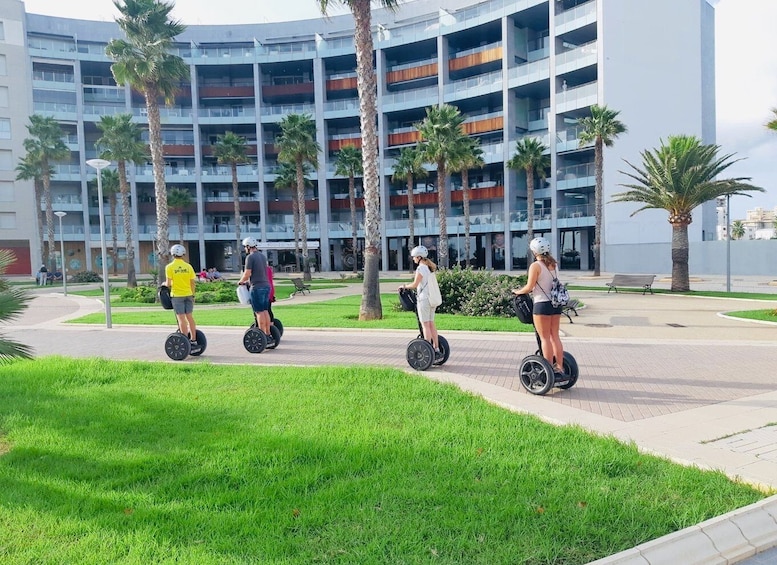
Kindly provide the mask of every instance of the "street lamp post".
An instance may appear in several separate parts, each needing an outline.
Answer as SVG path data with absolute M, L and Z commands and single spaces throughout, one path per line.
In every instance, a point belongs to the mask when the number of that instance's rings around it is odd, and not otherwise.
M 731 292 L 731 276 L 730 253 L 731 236 L 730 207 L 730 196 L 728 193 L 726 196 L 726 234 L 727 238 L 726 249 L 726 292 Z
M 68 214 L 63 211 L 55 211 L 54 214 L 58 217 L 59 221 L 60 241 L 60 247 L 62 266 L 62 270 L 63 290 L 64 296 L 67 296 L 67 276 L 66 259 L 64 249 L 64 237 L 62 225 L 62 218 Z
M 106 323 L 106 328 L 110 329 L 112 327 L 111 314 L 110 293 L 108 276 L 107 253 L 105 235 L 105 227 L 102 186 L 101 177 L 101 170 L 111 164 L 109 161 L 102 159 L 91 159 L 86 161 L 86 164 L 97 170 L 98 204 L 98 208 L 100 228 L 100 235 L 103 279 Z

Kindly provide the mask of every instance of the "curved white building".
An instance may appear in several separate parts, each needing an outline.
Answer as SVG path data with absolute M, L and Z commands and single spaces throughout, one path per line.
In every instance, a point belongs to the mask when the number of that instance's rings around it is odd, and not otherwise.
M 617 110 L 628 129 L 605 154 L 603 270 L 626 272 L 668 272 L 671 231 L 664 212 L 646 212 L 630 218 L 635 206 L 608 203 L 610 195 L 621 190 L 623 159 L 639 164 L 639 152 L 676 133 L 692 134 L 714 143 L 714 9 L 704 0 L 448 0 L 444 3 L 424 0 L 402 4 L 397 12 L 374 11 L 381 173 L 383 270 L 407 269 L 408 225 L 405 186 L 391 182 L 392 166 L 399 149 L 419 140 L 414 124 L 424 119 L 426 106 L 445 103 L 455 105 L 466 115 L 466 133 L 481 140 L 486 166 L 468 173 L 473 187 L 471 248 L 475 265 L 498 270 L 525 269 L 527 214 L 535 214 L 534 230 L 551 239 L 565 269 L 591 269 L 594 176 L 592 147 L 579 148 L 576 122 L 595 103 Z M 313 115 L 322 152 L 306 204 L 309 240 L 320 270 L 346 270 L 351 234 L 347 179 L 334 175 L 334 157 L 341 146 L 360 143 L 352 19 L 348 16 L 273 24 L 190 26 L 178 39 L 176 51 L 190 67 L 191 82 L 182 86 L 173 106 L 162 110 L 167 185 L 190 190 L 197 204 L 184 212 L 184 238 L 194 267 L 231 268 L 234 238 L 230 171 L 215 164 L 210 147 L 218 135 L 230 130 L 247 138 L 253 163 L 240 167 L 242 233 L 257 236 L 278 268 L 292 264 L 293 230 L 290 191 L 276 189 L 278 121 L 289 112 Z M 100 115 L 130 112 L 143 125 L 146 120 L 143 96 L 114 83 L 104 48 L 110 39 L 122 36 L 116 24 L 26 14 L 20 0 L 0 0 L 0 244 L 15 250 L 20 260 L 14 272 L 32 273 L 40 260 L 33 183 L 14 181 L 30 114 L 52 115 L 63 124 L 71 154 L 68 162 L 57 164 L 52 186 L 54 209 L 64 211 L 63 234 L 69 270 L 97 269 L 100 237 L 97 201 L 87 182 L 95 174 L 84 162 L 94 157 Z M 132 203 L 140 272 L 153 268 L 152 243 L 156 226 L 151 164 L 132 170 Z M 548 145 L 552 164 L 547 182 L 535 192 L 535 202 L 526 203 L 524 176 L 505 167 L 522 136 L 539 137 Z M 439 233 L 433 175 L 417 183 L 415 235 L 433 246 Z M 460 179 L 454 174 L 448 188 L 448 224 L 451 263 L 464 252 Z M 692 243 L 716 238 L 715 203 L 707 209 L 696 211 L 689 235 Z M 170 241 L 179 239 L 177 215 L 170 213 Z

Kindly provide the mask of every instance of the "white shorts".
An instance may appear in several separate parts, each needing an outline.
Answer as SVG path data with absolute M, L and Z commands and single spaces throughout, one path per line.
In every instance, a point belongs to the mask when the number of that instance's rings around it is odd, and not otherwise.
M 417 302 L 417 310 L 419 321 L 423 323 L 426 322 L 433 322 L 435 314 L 436 307 L 431 306 L 428 300 L 422 300 Z

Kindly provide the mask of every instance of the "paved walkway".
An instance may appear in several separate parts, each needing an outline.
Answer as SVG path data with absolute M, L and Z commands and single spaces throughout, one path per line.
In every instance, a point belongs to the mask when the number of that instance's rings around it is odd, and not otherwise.
M 537 349 L 534 334 L 444 332 L 453 352 L 446 366 L 421 373 L 430 378 L 451 383 L 513 410 L 534 414 L 553 423 L 574 424 L 639 445 L 641 449 L 704 468 L 719 469 L 733 477 L 767 488 L 777 489 L 777 380 L 775 373 L 777 326 L 724 317 L 723 312 L 766 308 L 762 301 L 578 291 L 572 294 L 586 305 L 572 322 L 562 321 L 565 348 L 575 355 L 582 372 L 576 387 L 565 391 L 556 389 L 542 398 L 525 393 L 515 375 L 521 358 Z M 103 309 L 98 301 L 41 290 L 21 319 L 3 332 L 34 347 L 37 355 L 102 356 L 113 359 L 140 359 L 167 361 L 162 345 L 171 328 L 116 326 L 111 329 L 61 324 L 68 318 Z M 380 365 L 410 370 L 404 357 L 406 343 L 416 335 L 409 331 L 307 330 L 288 328 L 278 349 L 257 355 L 248 354 L 242 346 L 243 328 L 205 328 L 209 346 L 202 358 L 212 363 L 252 363 L 272 365 Z M 737 530 L 737 537 L 728 532 L 725 542 L 712 539 L 716 560 L 708 560 L 698 546 L 698 535 L 708 535 L 703 527 L 668 540 L 656 540 L 625 555 L 608 558 L 600 563 L 648 564 L 671 563 L 736 563 L 745 558 L 760 559 L 769 554 L 754 555 L 777 544 L 777 496 L 764 503 L 715 520 L 707 529 L 721 530 L 721 522 Z M 283 321 L 283 307 L 361 291 L 359 287 L 321 290 L 276 303 L 274 313 Z M 693 548 L 692 559 L 682 560 L 683 543 Z M 568 281 L 595 286 L 610 278 L 604 276 L 596 282 Z M 382 291 L 395 291 L 397 283 L 385 284 Z M 746 524 L 757 524 L 757 534 L 749 531 Z M 760 291 L 777 291 L 766 283 Z

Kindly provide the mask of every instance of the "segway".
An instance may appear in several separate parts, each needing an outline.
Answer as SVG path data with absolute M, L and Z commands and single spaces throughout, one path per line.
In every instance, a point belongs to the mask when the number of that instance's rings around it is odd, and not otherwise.
M 446 339 L 442 336 L 438 334 L 438 343 L 441 354 L 439 356 L 435 356 L 433 345 L 428 341 L 423 338 L 423 327 L 417 314 L 417 296 L 414 291 L 406 289 L 399 289 L 400 304 L 403 310 L 415 312 L 419 329 L 419 333 L 418 337 L 409 342 L 407 346 L 406 357 L 407 361 L 412 368 L 423 372 L 433 366 L 440 366 L 447 362 L 450 355 L 450 347 Z
M 169 334 L 165 341 L 165 352 L 170 359 L 177 361 L 183 360 L 190 355 L 193 356 L 200 356 L 205 350 L 207 346 L 207 340 L 204 333 L 196 329 L 196 336 L 197 346 L 193 347 L 188 333 L 184 335 L 179 326 L 176 332 Z M 158 287 L 158 298 L 163 308 L 172 311 L 173 307 L 169 288 L 165 284 Z
M 543 357 L 540 336 L 534 327 L 538 348 L 534 354 L 524 357 L 519 366 L 519 375 L 522 386 L 531 394 L 544 395 L 555 386 L 561 389 L 568 389 L 576 384 L 579 374 L 579 369 L 575 358 L 568 352 L 564 350 L 563 359 L 563 378 L 554 373 L 552 365 Z M 520 321 L 525 324 L 531 324 L 533 328 L 533 300 L 528 294 L 514 296 L 513 303 L 515 312 Z
M 245 331 L 243 338 L 243 343 L 244 347 L 249 353 L 256 354 L 261 353 L 266 349 L 274 349 L 280 344 L 283 328 L 280 320 L 274 320 L 270 327 L 270 335 L 265 334 L 258 326 L 252 309 L 253 324 Z M 250 291 L 246 285 L 238 285 L 237 289 L 238 299 L 241 304 L 250 304 Z M 275 324 L 275 321 L 279 323 Z

